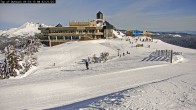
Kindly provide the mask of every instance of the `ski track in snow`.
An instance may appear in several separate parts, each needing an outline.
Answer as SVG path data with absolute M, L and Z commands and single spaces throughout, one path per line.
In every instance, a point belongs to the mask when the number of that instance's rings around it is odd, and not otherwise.
M 106 109 L 110 110 L 113 109 L 118 110 L 122 110 L 149 109 L 157 109 L 155 110 L 162 109 L 187 109 L 196 108 L 196 97 L 191 95 L 195 95 L 196 89 L 196 87 L 191 87 L 194 86 L 177 78 L 182 77 L 188 76 L 191 74 L 182 74 L 180 75 L 179 75 L 160 80 L 151 82 L 149 83 L 142 84 L 135 87 L 113 93 L 106 95 L 90 99 L 64 106 L 49 109 L 52 110 L 61 110 L 59 109 L 73 110 L 77 109 L 82 110 L 99 110 Z M 165 82 L 170 87 L 172 86 L 175 90 L 170 89 L 171 94 L 175 94 L 171 96 L 172 98 L 169 97 L 167 93 L 168 91 L 163 88 L 165 87 L 160 87 L 160 85 L 165 85 Z M 179 83 L 177 82 L 186 83 L 186 85 L 183 89 L 190 89 L 185 92 L 179 92 L 178 89 L 180 85 L 181 88 L 181 85 L 174 83 Z M 167 96 L 165 100 L 162 100 L 159 95 L 155 94 L 154 96 L 150 96 L 153 94 L 150 92 L 157 92 L 162 95 L 166 95 Z M 172 103 L 170 100 L 174 100 L 176 105 L 172 105 Z M 188 95 L 183 98 L 182 94 Z M 148 103 L 141 103 L 142 101 L 146 101 Z M 166 101 L 170 102 L 171 104 L 168 104 Z M 160 103 L 160 102 L 164 102 L 165 103 Z M 134 103 L 137 102 L 136 104 Z
M 95 41 L 74 42 L 72 43 L 59 45 L 51 48 L 43 48 L 37 55 L 40 63 L 36 70 L 32 70 L 31 74 L 23 78 L 19 79 L 0 80 L 0 110 L 43 109 L 62 109 L 71 110 L 75 109 L 88 110 L 106 109 L 110 110 L 139 109 L 181 109 L 179 110 L 188 109 L 196 109 L 196 85 L 195 81 L 196 77 L 195 73 L 196 71 L 195 67 L 196 55 L 196 51 L 192 49 L 188 49 L 168 44 L 156 39 L 155 42 L 138 42 L 140 43 L 144 43 L 144 47 L 140 48 L 130 48 L 130 44 L 126 41 L 114 40 L 99 40 Z M 176 64 L 169 64 L 164 61 L 141 61 L 153 51 L 157 49 L 171 49 L 182 52 L 185 60 Z M 76 63 L 89 56 L 91 56 L 95 53 L 106 52 L 104 51 L 109 51 L 112 58 L 107 63 L 90 64 L 90 70 L 86 71 L 84 64 Z M 120 53 L 125 52 L 129 50 L 131 54 L 120 58 L 116 56 L 118 51 L 114 49 L 121 49 Z M 145 47 L 150 44 L 152 48 L 147 48 Z M 56 61 L 56 67 L 51 65 Z M 65 59 L 71 56 L 72 55 L 71 59 Z

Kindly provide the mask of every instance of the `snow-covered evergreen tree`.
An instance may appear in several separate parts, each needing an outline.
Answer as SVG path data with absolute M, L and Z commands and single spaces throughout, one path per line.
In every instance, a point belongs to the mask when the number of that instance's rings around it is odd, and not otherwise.
M 108 60 L 109 54 L 108 52 L 102 52 L 100 55 L 100 57 L 101 61 L 106 62 Z
M 20 67 L 21 68 L 19 64 L 18 63 L 18 57 L 16 53 L 15 47 L 12 45 L 8 45 L 5 50 L 6 59 L 5 60 L 5 70 L 6 76 L 9 76 L 7 77 L 12 76 L 17 76 L 17 74 L 16 69 L 17 71 Z
M 4 49 L 6 58 L 5 59 L 4 64 L 0 65 L 1 66 L 0 71 L 1 76 L 6 76 L 7 78 L 11 76 L 16 76 L 21 74 L 25 74 L 32 66 L 37 66 L 37 57 L 33 55 L 36 52 L 38 52 L 38 48 L 40 48 L 41 44 L 39 40 L 34 40 L 36 41 L 29 43 L 31 44 L 21 44 L 21 46 L 18 46 L 20 45 L 19 43 L 17 47 L 16 49 L 14 45 L 9 45 Z

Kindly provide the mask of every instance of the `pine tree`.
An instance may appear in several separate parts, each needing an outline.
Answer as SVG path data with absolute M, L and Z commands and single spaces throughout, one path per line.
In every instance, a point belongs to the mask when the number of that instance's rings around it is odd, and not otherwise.
M 17 74 L 16 70 L 20 69 L 20 66 L 18 62 L 19 59 L 16 53 L 15 47 L 13 45 L 9 45 L 5 48 L 7 48 L 6 51 L 5 55 L 6 53 L 5 65 L 5 70 L 6 76 L 9 76 L 7 77 L 12 76 L 17 76 Z
M 33 66 L 37 66 L 37 57 L 33 56 L 33 53 L 38 52 L 38 49 L 41 45 L 40 41 L 38 40 L 30 44 L 23 44 L 23 47 L 21 43 L 21 48 L 19 45 L 17 49 L 16 49 L 14 45 L 9 45 L 4 49 L 6 58 L 5 59 L 3 66 L 1 64 L 0 67 L 0 77 L 4 77 L 9 78 L 10 76 L 14 76 L 14 77 L 20 74 L 24 74 Z

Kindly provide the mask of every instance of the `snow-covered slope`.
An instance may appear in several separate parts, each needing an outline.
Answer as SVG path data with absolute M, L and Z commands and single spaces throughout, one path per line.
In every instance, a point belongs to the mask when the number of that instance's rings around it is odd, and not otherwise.
M 40 31 L 39 32 L 38 28 L 40 25 L 44 27 L 47 27 L 47 25 L 43 24 L 36 23 L 30 22 L 28 22 L 26 23 L 21 26 L 17 28 L 12 28 L 7 30 L 1 31 L 0 32 L 0 36 L 6 36 L 10 38 L 11 37 L 15 37 L 20 36 L 24 37 L 33 36 L 36 34 L 34 33 L 39 33 Z
M 86 57 L 91 57 L 95 54 L 97 56 L 99 56 L 101 52 L 109 52 L 111 56 L 115 54 L 117 50 L 114 50 L 101 44 L 105 42 L 104 40 L 95 40 L 93 41 L 75 42 L 71 42 L 60 45 L 55 46 L 39 53 L 38 54 L 39 58 L 38 59 L 40 63 L 38 64 L 41 66 L 49 66 L 53 64 L 54 62 L 56 65 L 57 66 L 62 66 L 69 65 L 73 63 L 81 61 L 83 59 L 88 58 Z M 96 48 L 96 52 L 95 50 Z M 49 59 L 51 60 L 48 60 Z
M 79 107 L 78 108 L 79 108 L 83 110 L 98 110 L 96 109 L 113 110 L 167 110 L 194 110 L 196 109 L 195 96 L 196 88 L 194 85 L 196 84 L 194 78 L 196 78 L 196 74 L 187 74 L 185 75 L 179 75 L 169 78 L 164 79 L 159 81 L 155 81 L 152 83 L 148 83 L 125 90 L 110 94 L 103 97 L 99 97 L 91 100 L 87 100 L 79 104 L 84 105 Z M 73 106 L 77 106 L 77 104 L 74 105 L 74 103 L 72 107 L 62 107 L 60 108 L 67 109 L 72 109 L 76 108 L 78 107 L 73 107 Z
M 181 35 L 177 34 L 169 34 L 169 36 L 174 37 L 183 37 Z
M 183 37 L 181 35 L 175 34 L 177 35 L 173 35 L 173 37 Z
M 152 42 L 142 42 L 139 40 L 136 41 L 137 38 L 130 38 L 131 43 L 122 39 L 107 39 L 87 41 L 73 42 L 66 43 L 52 47 L 44 47 L 36 54 L 39 63 L 37 69 L 33 71 L 30 75 L 24 78 L 17 80 L 10 79 L 6 80 L 0 80 L 0 109 L 18 110 L 25 109 L 50 109 L 48 108 L 67 110 L 73 110 L 81 108 L 85 110 L 100 109 L 118 110 L 135 109 L 181 109 L 179 110 L 187 109 L 194 110 L 196 107 L 196 101 L 195 103 L 196 95 L 195 81 L 196 75 L 195 76 L 196 67 L 196 50 L 184 48 L 165 43 L 159 40 L 155 40 Z M 163 60 L 153 59 L 144 62 L 143 59 L 155 51 L 160 49 L 165 49 L 183 52 L 184 60 L 179 62 L 176 64 L 171 64 Z M 82 59 L 86 59 L 88 56 L 91 57 L 95 54 L 98 56 L 102 52 L 109 52 L 110 56 L 109 60 L 104 63 L 100 63 L 90 64 L 90 70 L 86 70 L 85 64 L 80 62 Z M 134 47 L 138 44 L 143 44 L 143 47 Z M 121 56 L 118 56 L 118 49 Z M 130 54 L 126 54 L 128 50 Z M 124 52 L 126 56 L 122 56 Z
M 113 33 L 115 37 L 120 38 L 122 38 L 126 35 L 124 34 L 123 33 L 119 31 L 113 30 Z

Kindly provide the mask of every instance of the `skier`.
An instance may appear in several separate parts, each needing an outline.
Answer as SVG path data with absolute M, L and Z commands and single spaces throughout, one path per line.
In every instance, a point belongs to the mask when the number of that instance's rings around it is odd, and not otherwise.
M 89 65 L 88 61 L 85 62 L 87 70 L 89 69 Z

